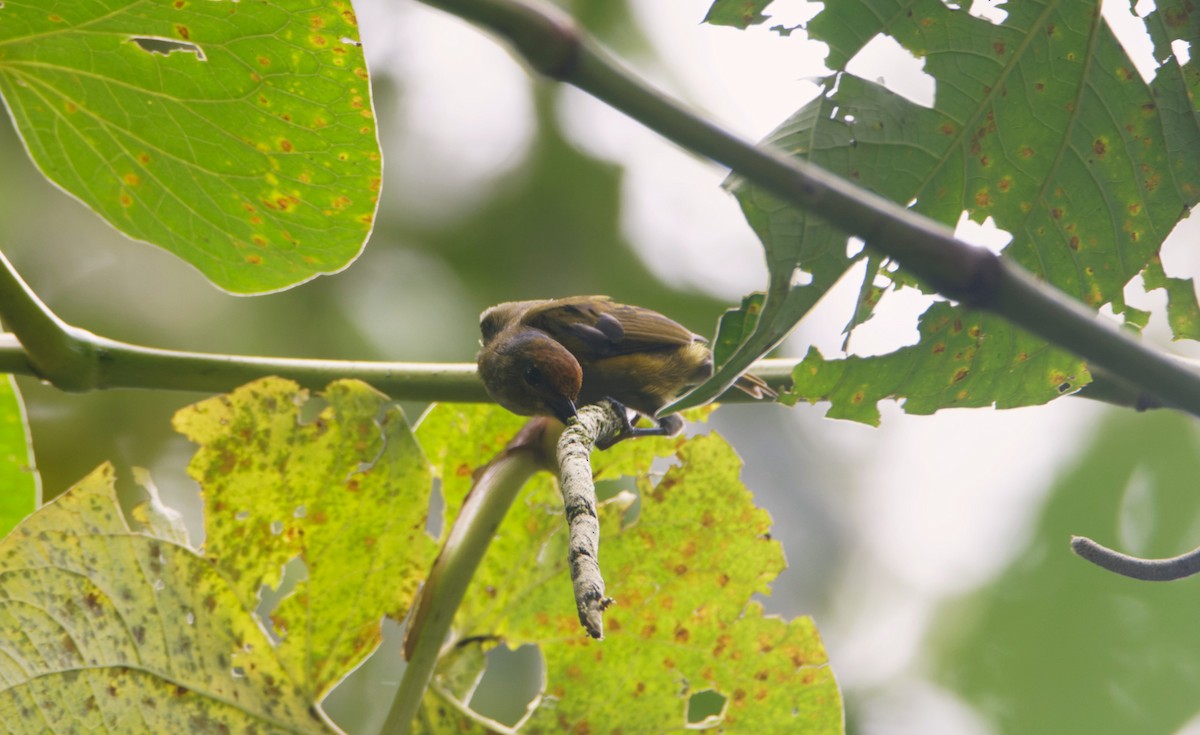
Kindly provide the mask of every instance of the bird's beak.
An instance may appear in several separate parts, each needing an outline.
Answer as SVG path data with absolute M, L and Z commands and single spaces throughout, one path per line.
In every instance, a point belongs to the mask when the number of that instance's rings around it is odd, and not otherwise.
M 557 419 L 566 425 L 567 421 L 576 415 L 577 411 L 575 404 L 571 399 L 565 396 L 560 396 L 547 404 Z

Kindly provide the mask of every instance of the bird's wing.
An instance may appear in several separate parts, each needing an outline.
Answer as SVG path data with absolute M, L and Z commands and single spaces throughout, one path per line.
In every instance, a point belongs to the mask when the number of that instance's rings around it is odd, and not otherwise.
M 530 326 L 542 330 L 576 354 L 606 356 L 686 345 L 696 341 L 698 337 L 682 326 L 657 312 L 639 307 L 617 304 L 602 296 L 584 296 L 548 302 L 527 312 L 523 321 Z

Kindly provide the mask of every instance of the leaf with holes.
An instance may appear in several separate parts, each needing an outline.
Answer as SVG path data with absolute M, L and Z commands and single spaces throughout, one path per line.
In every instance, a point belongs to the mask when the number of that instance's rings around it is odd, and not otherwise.
M 220 287 L 239 294 L 277 290 L 344 267 L 356 257 L 372 227 L 381 173 L 368 77 L 349 0 L 224 3 L 190 0 L 148 3 L 123 0 L 34 2 L 0 4 L 0 92 L 32 158 L 49 178 L 129 236 L 161 246 L 190 263 Z
M 807 27 L 813 38 L 827 42 L 832 68 L 841 69 L 876 35 L 884 34 L 924 61 L 925 69 L 937 82 L 934 108 L 926 108 L 887 89 L 842 71 L 824 96 L 802 109 L 769 137 L 771 143 L 948 225 L 966 211 L 975 222 L 989 217 L 1014 236 L 1004 255 L 1093 309 L 1108 304 L 1124 312 L 1123 287 L 1150 264 L 1169 231 L 1200 198 L 1200 118 L 1189 94 L 1190 62 L 1183 67 L 1169 54 L 1151 84 L 1144 82 L 1092 2 L 1008 4 L 1004 23 L 994 24 L 937 0 L 921 0 L 901 7 L 894 0 L 849 0 L 830 4 Z M 855 260 L 846 255 L 844 235 L 750 187 L 734 182 L 746 216 L 766 246 L 772 283 L 757 329 L 708 385 L 688 397 L 682 406 L 704 400 L 774 345 Z M 1018 359 L 1031 353 L 1029 340 L 999 320 L 980 321 L 980 341 L 967 368 L 978 382 L 969 406 L 1046 401 L 1058 392 L 1047 387 L 1045 375 L 1072 375 L 1087 380 L 1079 361 L 1059 352 L 1046 352 L 1037 365 Z M 906 403 L 907 408 L 933 409 L 958 403 L 958 392 L 919 384 L 926 376 L 914 372 L 892 375 L 890 368 L 903 369 L 910 359 L 901 354 L 862 359 L 840 367 L 836 361 L 809 364 L 810 370 L 836 371 L 837 380 L 863 385 L 866 395 L 911 395 L 910 387 L 924 399 Z M 1145 19 L 1158 30 L 1159 46 L 1189 33 L 1181 3 L 1164 4 Z M 954 375 L 956 351 L 933 352 L 938 338 L 927 337 L 914 349 L 939 376 Z M 989 394 L 1019 379 L 1004 372 L 1017 369 L 1036 390 Z M 1176 315 L 1194 312 L 1195 296 L 1180 293 Z M 834 394 L 835 413 L 859 411 Z M 815 384 L 833 383 L 835 373 L 814 376 Z M 886 279 L 887 263 L 876 269 Z
M 1064 372 L 1060 362 L 1061 355 L 1036 338 L 1006 327 L 999 317 L 972 312 L 965 314 L 941 301 L 928 310 L 920 319 L 921 342 L 882 356 L 866 358 L 852 356 L 839 360 L 825 360 L 814 347 L 793 371 L 793 388 L 780 397 L 784 403 L 827 401 L 831 403 L 827 416 L 878 425 L 880 418 L 877 402 L 886 398 L 904 398 L 903 409 L 910 414 L 930 414 L 942 408 L 993 406 L 1005 408 L 1040 404 L 1073 391 L 1090 379 L 1084 365 L 1076 361 L 1072 372 Z M 1010 341 L 997 347 L 988 343 L 1000 334 Z M 1010 364 L 994 364 L 994 360 L 1011 355 Z
M 520 733 L 583 731 L 665 732 L 685 729 L 690 720 L 695 727 L 706 713 L 728 733 L 793 732 L 842 733 L 841 699 L 811 619 L 782 620 L 765 616 L 752 594 L 765 592 L 784 564 L 779 544 L 769 538 L 770 517 L 753 506 L 749 492 L 739 481 L 740 461 L 723 439 L 710 435 L 687 440 L 661 440 L 653 453 L 672 447 L 680 462 L 654 486 L 646 460 L 637 471 L 641 507 L 634 519 L 628 492 L 601 505 L 600 562 L 615 605 L 607 610 L 604 642 L 587 639 L 578 622 L 567 565 L 566 536 L 560 494 L 549 474 L 535 477 L 505 518 L 455 620 L 454 635 L 462 641 L 497 638 L 509 646 L 538 645 L 545 662 L 545 688 Z M 425 701 L 433 720 L 447 707 L 434 696 Z M 605 470 L 625 469 L 628 458 L 617 458 Z M 622 444 L 595 457 L 600 463 Z
M 431 481 L 428 465 L 399 408 L 367 385 L 353 380 L 332 383 L 322 395 L 327 406 L 310 422 L 299 418 L 308 394 L 291 382 L 271 377 L 182 410 L 175 417 L 176 428 L 201 445 L 188 470 L 201 485 L 206 507 L 206 553 L 246 607 L 256 609 L 261 587 L 280 588 L 285 567 L 302 566 L 301 578 L 263 622 L 278 639 L 277 655 L 288 674 L 316 702 L 379 643 L 382 616 L 403 617 L 435 554 L 435 544 L 425 531 Z
M 153 531 L 169 523 L 151 522 L 142 531 L 131 531 L 122 516 L 114 490 L 113 468 L 106 464 L 26 520 L 0 544 L 0 599 L 0 629 L 6 642 L 0 662 L 0 709 L 8 732 L 19 733 L 330 732 L 276 658 L 269 641 L 221 573 L 195 551 Z M 155 512 L 143 505 L 138 513 L 146 518 Z

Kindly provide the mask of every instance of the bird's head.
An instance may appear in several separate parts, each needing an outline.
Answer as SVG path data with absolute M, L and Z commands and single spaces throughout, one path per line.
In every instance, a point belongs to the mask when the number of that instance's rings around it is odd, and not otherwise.
M 575 402 L 582 387 L 582 370 L 577 360 L 567 349 L 540 330 L 530 328 L 505 329 L 486 340 L 478 358 L 480 375 L 490 395 L 503 407 L 520 415 L 551 415 L 564 423 L 576 414 Z

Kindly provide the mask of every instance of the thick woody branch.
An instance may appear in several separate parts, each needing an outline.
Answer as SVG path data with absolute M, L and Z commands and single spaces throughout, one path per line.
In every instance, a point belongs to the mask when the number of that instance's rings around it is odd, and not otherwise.
M 1149 559 L 1130 556 L 1108 548 L 1086 537 L 1074 536 L 1071 541 L 1071 548 L 1078 556 L 1111 572 L 1142 581 L 1172 581 L 1184 578 L 1200 573 L 1200 547 L 1182 555 L 1164 559 Z
M 595 489 L 589 455 L 597 441 L 611 440 L 622 430 L 624 423 L 620 414 L 623 410 L 606 401 L 580 408 L 559 439 L 557 453 L 560 472 L 560 485 L 568 527 L 568 560 L 580 623 L 592 638 L 603 638 L 603 611 L 614 601 L 607 597 L 598 559 L 600 533 Z

